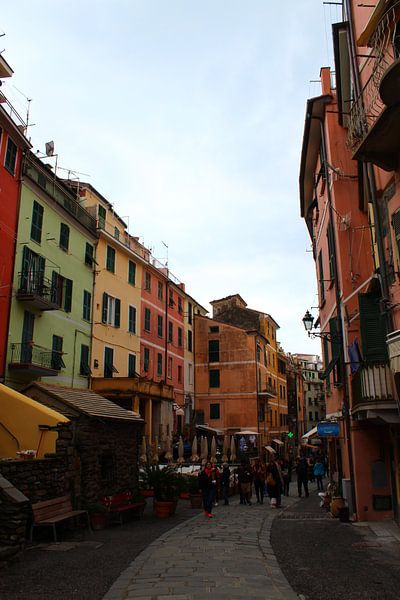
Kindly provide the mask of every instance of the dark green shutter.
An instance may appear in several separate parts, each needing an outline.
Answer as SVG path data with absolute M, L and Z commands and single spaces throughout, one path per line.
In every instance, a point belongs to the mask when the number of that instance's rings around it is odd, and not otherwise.
M 60 303 L 59 299 L 58 282 L 58 274 L 57 272 L 53 270 L 52 273 L 51 297 L 53 303 L 57 304 L 58 306 Z
M 387 332 L 385 316 L 381 313 L 380 304 L 380 298 L 372 294 L 367 293 L 365 294 L 359 294 L 360 324 L 363 358 L 365 363 L 375 363 L 386 362 L 388 358 L 386 339 Z
M 66 224 L 62 223 L 61 222 L 60 229 L 60 237 L 59 244 L 60 248 L 66 251 L 68 250 L 69 244 L 69 232 L 70 234 L 69 228 Z
M 102 304 L 102 321 L 103 323 L 107 323 L 108 315 L 108 295 L 107 293 L 103 293 Z
M 319 279 L 320 294 L 320 298 L 321 304 L 325 299 L 325 292 L 324 279 L 323 264 L 323 260 L 322 251 L 320 251 L 319 254 L 318 259 Z
M 120 327 L 120 310 L 121 304 L 120 299 L 115 298 L 115 317 L 114 326 L 116 327 Z
M 71 312 L 72 302 L 72 290 L 73 284 L 72 280 L 66 279 L 65 282 L 65 291 L 64 310 L 67 312 Z
M 29 248 L 25 245 L 23 248 L 22 264 L 22 268 L 20 281 L 19 285 L 22 290 L 27 290 L 28 276 L 30 262 L 30 259 L 31 253 Z
M 400 266 L 400 210 L 397 210 L 392 216 L 392 225 L 394 230 L 396 242 L 397 254 L 397 258 L 399 266 Z
M 328 222 L 327 233 L 328 243 L 329 261 L 329 265 L 330 279 L 333 280 L 335 276 L 334 259 L 334 242 L 333 227 L 332 222 Z

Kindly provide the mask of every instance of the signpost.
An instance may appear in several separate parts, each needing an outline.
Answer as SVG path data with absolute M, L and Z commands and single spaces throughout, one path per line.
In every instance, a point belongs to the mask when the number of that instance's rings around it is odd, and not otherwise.
M 317 424 L 317 432 L 319 437 L 338 437 L 340 433 L 339 423 L 334 421 L 333 422 L 329 421 L 322 421 Z

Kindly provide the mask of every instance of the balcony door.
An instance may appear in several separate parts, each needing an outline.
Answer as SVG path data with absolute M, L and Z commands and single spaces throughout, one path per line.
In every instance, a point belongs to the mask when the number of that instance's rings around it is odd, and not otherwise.
M 20 287 L 22 291 L 34 293 L 35 292 L 41 294 L 42 292 L 45 267 L 45 259 L 31 250 L 26 246 L 23 247 L 22 268 L 20 283 Z
M 24 316 L 22 333 L 21 356 L 21 363 L 32 363 L 32 349 L 35 315 L 28 311 L 24 311 Z

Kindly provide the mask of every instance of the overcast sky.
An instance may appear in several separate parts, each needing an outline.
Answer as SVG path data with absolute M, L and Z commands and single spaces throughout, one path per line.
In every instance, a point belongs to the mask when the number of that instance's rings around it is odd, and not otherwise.
M 271 0 L 63 0 L 20 0 L 2 5 L 0 28 L 4 33 L 0 45 L 15 74 L 1 89 L 24 115 L 30 97 L 30 135 L 34 150 L 44 150 L 44 143 L 54 139 L 59 166 L 77 172 L 111 202 L 120 216 L 129 221 L 130 234 L 138 235 L 160 261 L 168 258 L 170 271 L 186 284 L 187 292 L 208 309 L 209 301 L 239 292 L 250 307 L 271 314 L 280 326 L 279 339 L 286 351 L 321 353 L 319 340 L 308 340 L 301 321 L 306 309 L 316 305 L 315 271 L 306 227 L 299 213 L 298 178 L 306 99 L 321 94 L 317 81 L 321 66 L 333 65 L 331 46 L 331 23 L 342 20 L 338 7 L 322 4 L 322 0 L 288 0 L 282 4 Z

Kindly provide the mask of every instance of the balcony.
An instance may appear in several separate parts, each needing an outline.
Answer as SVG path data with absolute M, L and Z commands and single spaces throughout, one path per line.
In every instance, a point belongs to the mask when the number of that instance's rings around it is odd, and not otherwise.
M 56 310 L 60 308 L 59 304 L 56 302 L 57 294 L 51 281 L 43 276 L 41 272 L 34 273 L 28 272 L 19 272 L 18 277 L 19 284 L 16 294 L 16 299 L 20 301 L 28 304 L 32 307 L 41 311 Z
M 266 384 L 264 388 L 258 392 L 258 396 L 260 397 L 271 398 L 275 398 L 277 397 L 277 393 L 275 388 L 271 385 L 270 384 Z
M 360 370 L 353 376 L 352 383 L 352 414 L 362 411 L 368 411 L 393 409 L 396 403 L 392 385 L 392 375 L 388 364 L 376 364 L 374 365 L 362 366 Z
M 398 29 L 398 19 L 400 2 L 395 2 L 391 8 L 382 16 L 372 36 L 358 43 L 371 47 L 371 53 L 362 70 L 370 75 L 359 97 L 353 102 L 350 113 L 350 119 L 348 133 L 348 144 L 353 153 L 353 158 L 365 162 L 370 162 L 389 172 L 397 167 L 400 148 L 400 40 L 397 33 Z
M 60 370 L 65 367 L 62 357 L 63 353 L 44 348 L 31 342 L 26 342 L 22 343 L 13 343 L 10 347 L 10 352 L 11 356 L 8 365 L 9 370 L 18 371 L 22 373 L 27 373 L 36 376 L 57 376 Z

